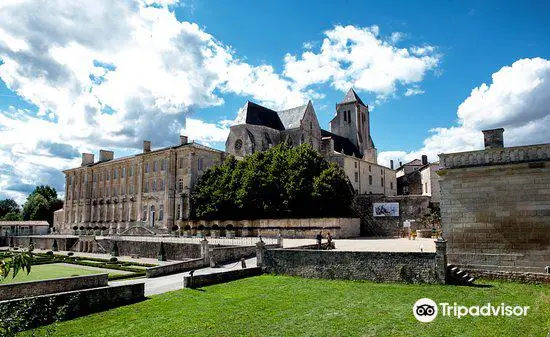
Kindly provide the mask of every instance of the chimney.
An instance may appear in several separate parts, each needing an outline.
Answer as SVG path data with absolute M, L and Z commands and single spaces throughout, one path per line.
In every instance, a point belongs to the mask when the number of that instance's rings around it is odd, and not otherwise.
M 88 153 L 82 153 L 82 161 L 81 166 L 84 166 L 95 163 L 94 162 L 94 154 Z
M 183 135 L 178 136 L 180 137 L 180 145 L 184 145 L 188 143 L 188 137 Z
M 399 167 L 403 166 L 401 161 L 399 161 Z
M 112 151 L 105 150 L 101 149 L 100 152 L 99 157 L 99 161 L 102 162 L 106 161 L 113 160 L 114 156 L 114 152 Z
M 390 169 L 392 169 L 393 171 L 394 167 L 394 161 L 392 160 L 390 160 Z
M 143 153 L 151 152 L 151 141 L 144 140 L 143 143 Z
M 484 130 L 482 131 L 484 135 L 484 141 L 485 149 L 499 148 L 503 148 L 504 147 L 503 140 L 503 135 L 504 129 L 502 128 L 496 128 L 498 129 L 494 129 Z
M 427 155 L 422 155 L 421 158 L 422 165 L 427 165 L 428 163 Z

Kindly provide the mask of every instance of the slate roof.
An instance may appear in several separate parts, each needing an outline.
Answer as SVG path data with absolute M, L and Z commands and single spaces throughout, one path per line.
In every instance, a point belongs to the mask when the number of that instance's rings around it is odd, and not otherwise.
M 289 129 L 296 128 L 300 127 L 300 123 L 303 118 L 306 111 L 308 104 L 304 105 L 285 110 L 277 112 L 278 115 L 285 129 Z
M 334 141 L 334 150 L 337 152 L 342 153 L 342 149 L 344 154 L 348 155 L 352 155 L 358 158 L 362 158 L 358 148 L 348 139 L 344 137 L 337 135 L 325 130 L 321 129 L 321 137 L 331 137 Z
M 354 90 L 355 89 L 351 88 L 349 90 L 342 101 L 339 103 L 341 104 L 358 102 L 360 104 L 366 107 L 366 106 Z
M 269 127 L 278 130 L 284 130 L 285 128 L 278 115 L 276 111 L 267 108 L 249 101 L 243 108 L 245 111 L 240 110 L 246 115 L 241 117 L 247 125 L 248 124 L 257 125 Z

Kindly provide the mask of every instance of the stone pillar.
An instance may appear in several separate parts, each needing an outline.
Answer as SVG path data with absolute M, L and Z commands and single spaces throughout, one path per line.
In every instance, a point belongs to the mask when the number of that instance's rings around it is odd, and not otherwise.
M 201 255 L 205 261 L 210 261 L 210 254 L 208 240 L 205 238 L 200 242 L 201 246 Z
M 264 258 L 265 253 L 266 249 L 265 247 L 265 243 L 260 239 L 260 241 L 256 243 L 256 250 L 257 266 L 262 268 L 265 267 Z
M 447 258 L 446 247 L 447 241 L 441 238 L 435 241 L 436 249 L 435 267 L 436 277 L 439 283 L 446 284 L 447 262 Z

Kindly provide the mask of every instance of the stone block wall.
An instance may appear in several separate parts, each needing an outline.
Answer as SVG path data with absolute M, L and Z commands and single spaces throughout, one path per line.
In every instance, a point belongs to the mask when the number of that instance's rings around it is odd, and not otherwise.
M 54 239 L 54 236 L 46 235 L 40 236 L 32 236 L 32 240 L 33 244 L 36 249 L 52 250 Z M 57 236 L 56 238 L 58 246 L 58 250 L 65 251 L 70 250 L 73 246 L 78 240 L 76 237 L 67 237 Z M 13 238 L 14 246 L 18 247 L 22 247 L 26 248 L 29 244 L 31 236 L 14 236 Z M 4 242 L 5 246 L 9 245 L 9 238 L 6 238 Z
M 314 278 L 357 280 L 367 280 L 379 282 L 431 283 L 445 283 L 444 276 L 441 280 L 441 273 L 437 273 L 437 253 L 360 252 L 338 251 L 295 249 L 269 249 L 264 251 L 260 261 L 266 273 L 271 273 Z
M 119 255 L 124 256 L 129 256 L 136 255 L 147 258 L 157 258 L 160 250 L 160 242 L 148 241 L 127 241 L 123 240 L 117 240 L 117 244 L 119 251 Z M 182 260 L 200 258 L 201 254 L 200 244 L 163 242 L 166 254 L 166 258 L 169 260 Z M 109 253 L 113 244 L 113 239 L 103 239 L 98 241 L 106 250 Z
M 430 212 L 430 196 L 392 196 L 392 197 L 380 195 L 360 195 L 355 198 L 353 206 L 355 213 L 359 215 L 361 220 L 361 235 L 366 236 L 392 237 L 398 235 L 403 230 L 403 221 L 417 219 Z M 399 202 L 399 217 L 373 217 L 373 204 L 378 202 Z M 411 229 L 415 230 L 420 228 L 414 227 L 420 225 L 416 224 Z
M 84 289 L 107 286 L 108 284 L 108 274 L 99 274 L 95 275 L 79 276 L 65 278 L 61 278 L 45 280 L 25 282 L 6 284 L 0 284 L 0 300 L 9 300 L 19 298 L 49 294 Z
M 540 145 L 514 148 L 494 149 L 465 153 L 440 155 L 443 166 L 440 172 L 442 228 L 444 237 L 448 240 L 448 258 L 450 263 L 471 269 L 544 273 L 544 266 L 550 265 L 550 160 L 550 145 Z

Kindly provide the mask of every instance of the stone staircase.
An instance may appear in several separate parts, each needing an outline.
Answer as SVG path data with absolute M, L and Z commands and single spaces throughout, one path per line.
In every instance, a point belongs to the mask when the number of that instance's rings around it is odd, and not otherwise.
M 470 286 L 474 285 L 475 278 L 468 273 L 456 266 L 452 265 L 448 265 L 446 273 L 447 284 L 458 285 Z

